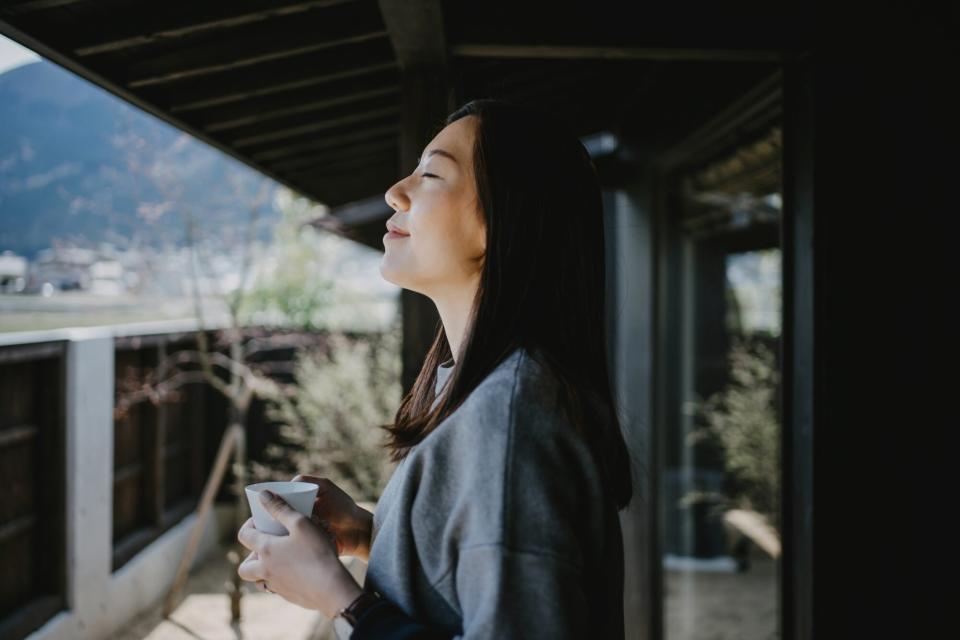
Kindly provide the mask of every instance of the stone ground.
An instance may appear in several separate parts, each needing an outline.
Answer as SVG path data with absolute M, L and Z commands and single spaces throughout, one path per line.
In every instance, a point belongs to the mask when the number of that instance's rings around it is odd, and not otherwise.
M 228 545 L 210 554 L 208 560 L 194 569 L 188 581 L 185 596 L 169 620 L 162 619 L 160 602 L 112 637 L 118 640 L 337 640 L 329 621 L 317 612 L 304 609 L 272 594 L 261 593 L 251 584 L 244 582 L 240 626 L 231 625 L 228 583 L 232 580 L 234 569 L 226 555 Z M 665 570 L 665 639 L 670 640 L 775 640 L 780 637 L 777 631 L 778 597 L 778 563 L 751 544 L 749 569 L 742 573 Z M 361 585 L 367 564 L 358 559 L 345 557 L 343 561 Z
M 754 545 L 749 545 L 750 567 L 743 573 L 664 570 L 664 636 L 665 640 L 776 640 L 781 637 L 777 630 L 779 607 L 779 563 Z
M 228 584 L 232 582 L 235 567 L 227 558 L 228 544 L 211 552 L 207 560 L 195 567 L 190 576 L 181 603 L 168 620 L 162 618 L 162 601 L 141 614 L 127 626 L 111 637 L 116 640 L 336 640 L 330 621 L 317 611 L 308 610 L 288 602 L 277 595 L 259 592 L 253 584 L 244 581 L 240 624 L 235 626 L 230 621 L 230 601 Z M 343 557 L 344 563 L 361 585 L 367 564 L 357 558 Z

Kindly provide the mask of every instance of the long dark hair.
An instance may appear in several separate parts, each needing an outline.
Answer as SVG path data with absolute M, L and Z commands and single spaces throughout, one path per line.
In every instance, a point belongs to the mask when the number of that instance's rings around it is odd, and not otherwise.
M 478 200 L 486 227 L 486 255 L 461 350 L 437 406 L 433 408 L 437 367 L 453 356 L 441 322 L 417 379 L 400 404 L 393 424 L 382 426 L 388 431 L 392 462 L 401 460 L 465 400 L 474 388 L 519 346 L 550 368 L 559 382 L 566 414 L 591 447 L 618 510 L 627 507 L 634 493 L 631 460 L 614 404 L 608 368 L 605 314 L 604 233 L 601 187 L 592 160 L 580 140 L 560 121 L 536 108 L 498 99 L 475 99 L 457 108 L 438 129 L 470 114 L 478 118 L 473 154 Z

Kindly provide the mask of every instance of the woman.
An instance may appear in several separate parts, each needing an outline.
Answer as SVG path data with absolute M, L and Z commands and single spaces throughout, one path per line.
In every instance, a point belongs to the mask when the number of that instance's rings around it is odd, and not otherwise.
M 388 221 L 380 272 L 388 281 L 430 297 L 442 320 L 420 374 L 387 429 L 392 460 L 399 463 L 371 515 L 326 479 L 298 477 L 321 485 L 312 522 L 275 497 L 267 505 L 292 533 L 284 538 L 257 532 L 250 519 L 239 532 L 240 541 L 253 552 L 239 569 L 240 576 L 333 618 L 343 638 L 623 638 L 623 550 L 617 510 L 626 508 L 633 494 L 630 458 L 614 408 L 608 374 L 605 325 L 604 237 L 600 186 L 592 162 L 579 139 L 543 112 L 501 100 L 472 100 L 455 111 L 425 149 L 415 172 L 393 185 L 384 197 L 395 213 Z M 362 589 L 337 559 L 343 554 L 369 561 Z

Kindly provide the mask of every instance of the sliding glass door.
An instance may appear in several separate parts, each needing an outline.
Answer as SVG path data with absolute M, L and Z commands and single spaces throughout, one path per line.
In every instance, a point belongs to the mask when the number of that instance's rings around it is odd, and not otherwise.
M 725 138 L 734 142 L 688 159 L 663 176 L 659 239 L 660 246 L 657 421 L 660 463 L 660 519 L 664 637 L 668 640 L 765 640 L 779 637 L 781 494 L 780 338 L 781 334 L 781 130 L 776 117 Z

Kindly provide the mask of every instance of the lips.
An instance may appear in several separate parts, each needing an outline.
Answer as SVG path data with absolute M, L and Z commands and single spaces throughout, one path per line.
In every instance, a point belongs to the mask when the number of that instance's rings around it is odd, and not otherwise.
M 386 226 L 389 234 L 400 236 L 407 236 L 411 234 L 398 227 L 393 223 L 387 220 Z

